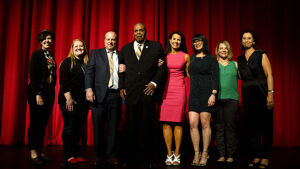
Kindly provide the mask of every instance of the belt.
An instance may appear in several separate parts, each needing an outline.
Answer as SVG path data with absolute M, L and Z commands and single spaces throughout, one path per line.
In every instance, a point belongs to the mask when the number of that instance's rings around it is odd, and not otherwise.
M 119 93 L 119 90 L 117 89 L 108 89 L 108 93 Z

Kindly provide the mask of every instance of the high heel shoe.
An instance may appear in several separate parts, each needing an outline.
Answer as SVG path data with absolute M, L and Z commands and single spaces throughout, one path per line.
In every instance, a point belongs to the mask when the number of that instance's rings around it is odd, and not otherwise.
M 191 164 L 193 166 L 199 166 L 199 162 L 201 158 L 201 152 L 196 152 L 194 153 L 199 153 L 197 160 L 194 156 L 194 158 Z
M 203 151 L 200 162 L 199 161 L 199 166 L 206 166 L 209 158 L 208 152 L 207 151 Z M 207 154 L 208 155 L 204 156 L 205 152 Z
M 165 163 L 168 167 L 169 166 L 173 164 L 173 158 L 174 154 L 173 154 L 170 156 L 167 155 L 167 157 L 165 161 Z
M 180 154 L 176 156 L 173 152 L 174 159 L 173 160 L 173 165 L 176 166 L 180 165 L 181 161 L 180 162 L 180 157 L 181 155 Z

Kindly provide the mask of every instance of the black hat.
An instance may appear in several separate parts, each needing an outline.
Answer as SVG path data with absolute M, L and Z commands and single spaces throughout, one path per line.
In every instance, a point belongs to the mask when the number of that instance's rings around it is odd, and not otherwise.
M 53 40 L 55 39 L 55 35 L 50 31 L 47 29 L 43 29 L 41 33 L 39 33 L 38 38 L 37 38 L 39 42 L 41 42 L 46 39 L 46 36 L 49 35 L 51 36 Z

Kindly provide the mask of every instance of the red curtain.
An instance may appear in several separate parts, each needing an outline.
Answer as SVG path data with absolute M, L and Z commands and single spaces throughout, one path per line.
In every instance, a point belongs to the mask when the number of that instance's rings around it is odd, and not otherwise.
M 45 28 L 55 32 L 56 38 L 53 51 L 58 65 L 67 56 L 73 39 L 79 38 L 85 41 L 89 50 L 104 47 L 104 33 L 109 30 L 116 30 L 119 36 L 119 49 L 127 43 L 133 40 L 133 25 L 139 21 L 146 25 L 148 32 L 147 38 L 164 44 L 169 34 L 178 29 L 186 35 L 189 54 L 192 54 L 191 39 L 195 33 L 202 33 L 208 38 L 210 52 L 214 53 L 217 42 L 224 39 L 228 40 L 232 46 L 235 60 L 240 53 L 240 33 L 243 29 L 248 28 L 254 29 L 258 36 L 258 48 L 267 50 L 273 69 L 275 97 L 274 118 L 274 146 L 281 146 L 285 147 L 300 146 L 300 107 L 299 90 L 300 82 L 299 75 L 300 71 L 299 64 L 299 39 L 300 3 L 296 0 L 280 0 L 276 1 L 268 0 L 166 0 L 30 0 L 0 0 L 0 9 L 0 107 L 1 111 L 0 118 L 1 134 L 0 141 L 1 145 L 27 144 L 27 130 L 29 123 L 29 111 L 26 98 L 26 87 L 29 82 L 29 62 L 31 53 L 40 47 L 36 39 L 39 32 Z M 62 144 L 61 135 L 63 123 L 61 113 L 56 99 L 47 129 L 45 144 Z M 87 141 L 88 145 L 93 145 L 93 137 L 91 115 L 89 114 L 87 122 Z M 58 83 L 55 90 L 57 95 L 59 88 Z

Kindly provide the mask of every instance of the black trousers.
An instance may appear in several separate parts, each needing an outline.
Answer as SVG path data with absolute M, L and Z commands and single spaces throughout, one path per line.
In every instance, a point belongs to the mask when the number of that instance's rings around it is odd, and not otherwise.
M 62 113 L 64 123 L 62 135 L 63 143 L 63 149 L 64 159 L 66 160 L 70 158 L 71 157 L 79 157 L 80 147 L 79 143 L 80 141 L 82 131 L 82 127 L 87 115 L 89 108 L 87 103 L 78 103 L 73 105 L 73 111 L 68 111 L 66 108 L 66 104 L 61 104 L 59 105 Z
M 246 109 L 245 110 L 244 120 L 246 129 L 245 131 L 247 136 L 247 140 L 249 141 L 250 145 L 250 153 L 251 158 L 255 157 L 262 158 L 270 158 L 270 156 L 272 151 L 273 135 L 273 109 L 269 109 L 265 108 L 266 109 L 258 110 L 254 111 L 254 110 L 250 111 Z
M 120 120 L 122 108 L 122 104 L 120 95 L 118 90 L 114 91 L 108 91 L 106 97 L 102 103 L 97 103 L 92 106 L 92 116 L 94 132 L 94 140 L 96 157 L 99 158 L 103 157 L 105 153 L 107 158 L 115 157 L 116 155 L 116 143 L 117 131 Z M 104 131 L 106 122 L 107 124 L 107 139 L 106 145 L 104 139 L 105 131 Z
M 44 103 L 45 104 L 41 106 L 36 104 L 36 95 L 30 94 L 32 93 L 27 93 L 28 102 L 30 111 L 30 122 L 28 132 L 28 149 L 31 150 L 37 150 L 42 148 L 43 147 L 45 132 L 49 117 L 52 111 L 53 106 L 55 97 L 55 92 L 54 87 L 50 87 L 46 89 L 45 88 L 45 92 L 43 92 L 42 97 Z
M 150 162 L 153 160 L 155 145 L 155 136 L 156 114 L 156 109 L 155 104 L 145 104 L 141 102 L 137 104 L 125 104 L 126 118 L 126 138 L 127 142 L 126 153 L 126 159 L 129 163 L 134 161 L 137 154 L 142 153 L 147 161 L 145 162 Z
M 233 157 L 234 154 L 236 150 L 236 138 L 237 114 L 239 102 L 237 100 L 229 99 L 219 99 L 221 100 L 217 100 L 216 111 L 215 119 L 216 121 L 215 128 L 216 126 L 216 137 L 217 149 L 220 156 L 223 157 L 227 156 L 228 157 Z

